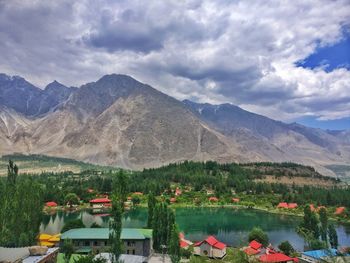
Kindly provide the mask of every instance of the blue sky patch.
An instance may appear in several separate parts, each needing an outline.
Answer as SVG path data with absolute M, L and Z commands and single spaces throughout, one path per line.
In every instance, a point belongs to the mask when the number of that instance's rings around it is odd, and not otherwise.
M 309 68 L 313 69 L 319 67 L 323 67 L 326 72 L 330 72 L 337 68 L 345 68 L 350 69 L 350 35 L 347 35 L 344 39 L 332 46 L 322 47 L 317 49 L 315 53 L 311 54 L 310 56 L 303 60 L 296 63 L 297 66 L 300 66 L 305 68 Z
M 350 117 L 346 118 L 339 119 L 333 120 L 319 120 L 318 121 L 316 117 L 307 116 L 309 117 L 303 117 L 297 120 L 296 121 L 296 122 L 310 127 L 317 128 L 333 130 L 339 130 L 350 129 Z

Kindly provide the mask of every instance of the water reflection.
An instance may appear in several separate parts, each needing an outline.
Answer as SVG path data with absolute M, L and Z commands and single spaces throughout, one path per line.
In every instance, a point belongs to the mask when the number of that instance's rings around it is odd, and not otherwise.
M 272 244 L 276 246 L 284 240 L 288 240 L 299 250 L 303 249 L 304 244 L 303 240 L 296 234 L 295 230 L 301 219 L 297 217 L 267 213 L 262 211 L 245 209 L 219 208 L 178 208 L 176 211 L 176 222 L 178 223 L 180 230 L 184 232 L 187 238 L 193 241 L 198 241 L 203 239 L 208 235 L 214 235 L 222 241 L 232 246 L 241 246 L 247 243 L 247 236 L 250 230 L 255 226 L 261 227 L 268 235 Z M 104 227 L 108 227 L 109 216 L 107 212 L 101 212 L 95 213 L 89 210 L 78 212 L 65 212 L 59 211 L 55 214 L 45 216 L 41 226 L 41 231 L 50 234 L 55 234 L 60 232 L 65 222 L 75 219 L 81 218 L 86 227 L 90 227 L 94 222 Z M 138 208 L 126 212 L 123 221 L 123 226 L 132 228 L 139 227 L 145 227 L 147 222 L 147 210 L 144 208 Z M 350 226 L 338 225 L 337 229 L 340 245 L 350 245 Z

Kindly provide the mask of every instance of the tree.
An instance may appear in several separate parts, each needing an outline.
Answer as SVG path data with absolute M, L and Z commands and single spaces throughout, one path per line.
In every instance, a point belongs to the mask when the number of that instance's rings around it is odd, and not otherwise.
M 278 247 L 283 253 L 289 256 L 295 251 L 293 247 L 289 242 L 290 241 L 283 241 Z
M 148 196 L 148 217 L 147 226 L 148 228 L 152 228 L 153 224 L 153 219 L 154 211 L 157 201 L 153 193 L 151 191 Z
M 337 248 L 338 246 L 338 238 L 336 230 L 333 224 L 329 224 L 328 229 L 329 241 L 332 248 Z
M 87 256 L 82 256 L 77 259 L 74 260 L 74 263 L 105 263 L 108 261 L 105 258 L 101 257 L 94 258 L 94 256 L 92 255 L 85 255 Z
M 304 214 L 303 221 L 300 226 L 300 227 L 304 229 L 303 232 L 307 232 L 311 234 L 312 235 L 314 239 L 318 239 L 320 235 L 319 225 L 319 221 L 317 216 L 316 213 L 312 212 L 310 206 L 308 205 L 307 204 L 304 208 Z
M 176 224 L 173 224 L 172 227 L 169 244 L 168 255 L 169 253 L 172 263 L 177 263 L 179 262 L 181 258 L 180 253 L 180 247 L 179 232 L 177 227 Z
M 68 193 L 65 197 L 65 203 L 71 207 L 71 209 L 73 205 L 79 204 L 79 200 L 78 196 L 74 193 Z
M 62 233 L 67 231 L 71 229 L 81 228 L 85 228 L 85 226 L 82 220 L 80 219 L 74 219 L 76 220 L 71 220 L 66 222 L 63 227 L 61 231 Z
M 123 209 L 122 211 L 123 202 L 119 197 L 117 194 L 113 194 L 112 199 L 112 206 L 111 217 L 109 223 L 109 231 L 110 229 L 109 239 L 111 247 L 111 262 L 118 262 L 119 258 L 122 253 L 122 244 L 121 237 L 122 225 L 122 221 Z
M 67 263 L 69 263 L 71 257 L 74 252 L 74 248 L 73 243 L 71 240 L 67 239 L 65 241 L 64 239 L 63 245 L 60 249 L 61 253 L 65 254 L 64 255 L 64 261 Z
M 320 229 L 321 239 L 325 242 L 327 243 L 327 237 L 328 223 L 328 219 L 327 212 L 325 208 L 321 208 L 319 212 L 321 226 Z
M 265 246 L 267 246 L 269 242 L 268 236 L 267 235 L 262 229 L 258 227 L 254 227 L 249 234 L 248 239 L 249 243 L 250 242 L 254 240 L 255 240 L 259 242 Z
M 22 246 L 28 246 L 35 243 L 41 221 L 43 205 L 43 193 L 41 185 L 37 183 L 36 179 L 30 176 L 18 175 L 19 170 L 16 164 L 14 164 L 10 159 L 8 167 L 8 173 L 7 180 L 0 184 L 1 201 L 0 218 L 0 246 L 9 246 L 13 247 Z

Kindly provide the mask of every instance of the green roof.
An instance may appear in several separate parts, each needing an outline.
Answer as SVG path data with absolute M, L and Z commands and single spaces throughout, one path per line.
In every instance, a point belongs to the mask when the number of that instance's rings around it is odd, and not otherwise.
M 61 239 L 84 240 L 84 239 L 89 240 L 96 240 L 100 239 L 104 240 L 109 239 L 109 228 L 78 228 L 76 229 L 72 229 L 65 232 L 61 235 Z M 124 228 L 123 227 L 121 235 L 121 239 L 131 239 L 140 240 L 153 237 L 152 236 L 152 230 L 150 229 L 125 228 Z

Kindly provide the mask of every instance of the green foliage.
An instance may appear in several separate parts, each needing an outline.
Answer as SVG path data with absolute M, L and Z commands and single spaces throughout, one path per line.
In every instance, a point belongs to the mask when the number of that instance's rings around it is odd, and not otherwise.
M 328 219 L 327 212 L 325 208 L 321 208 L 319 212 L 320 224 L 321 222 L 320 231 L 321 239 L 325 242 L 327 243 L 327 237 L 328 223 Z
M 265 246 L 267 246 L 269 242 L 268 236 L 267 235 L 262 229 L 258 227 L 254 227 L 251 231 L 248 236 L 248 241 L 251 242 L 253 240 L 255 240 L 259 242 Z
M 168 253 L 171 259 L 172 263 L 176 263 L 180 262 L 181 256 L 180 248 L 179 231 L 176 224 L 173 224 L 172 227 L 170 237 Z
M 289 256 L 295 251 L 293 247 L 289 242 L 290 241 L 283 241 L 278 247 L 283 253 Z
M 86 256 L 82 256 L 75 260 L 74 259 L 74 263 L 105 263 L 107 262 L 106 259 L 102 258 L 103 257 L 94 258 L 94 256 L 92 255 L 88 255 Z
M 43 201 L 42 189 L 41 187 L 34 178 L 27 176 L 18 176 L 18 167 L 11 161 L 9 160 L 7 180 L 1 181 L 0 186 L 1 201 L 0 202 L 0 246 L 11 246 L 15 247 L 20 246 L 26 246 L 33 245 L 36 241 L 36 237 L 38 233 L 42 215 Z
M 60 248 L 60 252 L 63 253 L 64 253 L 64 261 L 67 263 L 69 263 L 71 257 L 74 252 L 74 246 L 72 240 L 67 239 L 65 240 L 64 240 L 63 244 Z
M 311 209 L 309 205 L 306 205 L 304 208 L 304 214 L 303 221 L 300 226 L 300 227 L 304 229 L 303 233 L 304 232 L 306 232 L 309 234 L 314 238 L 312 239 L 318 239 L 320 235 L 319 222 L 319 220 L 316 213 L 311 211 Z
M 66 222 L 61 231 L 63 233 L 71 229 L 80 228 L 85 228 L 85 226 L 82 220 L 80 219 L 76 219 L 74 220 L 70 220 Z
M 109 235 L 109 241 L 111 245 L 111 252 L 113 256 L 112 258 L 112 262 L 118 262 L 119 258 L 122 253 L 122 243 L 121 238 L 122 224 L 123 208 L 122 210 L 123 202 L 119 195 L 115 193 L 112 197 L 112 206 L 111 217 L 109 223 L 110 234 Z
M 152 228 L 153 224 L 154 211 L 157 201 L 153 193 L 149 193 L 148 196 L 148 217 L 147 226 L 148 228 Z
M 333 224 L 329 224 L 328 229 L 328 231 L 329 241 L 332 248 L 337 248 L 338 246 L 338 238 L 337 233 Z
M 156 251 L 161 252 L 162 245 L 168 247 L 173 226 L 175 223 L 175 216 L 173 210 L 169 208 L 168 207 L 165 203 L 157 203 L 154 210 L 153 221 L 153 247 Z
M 79 203 L 79 199 L 77 195 L 78 194 L 72 193 L 68 193 L 65 197 L 65 203 L 71 207 L 74 205 L 80 204 Z

